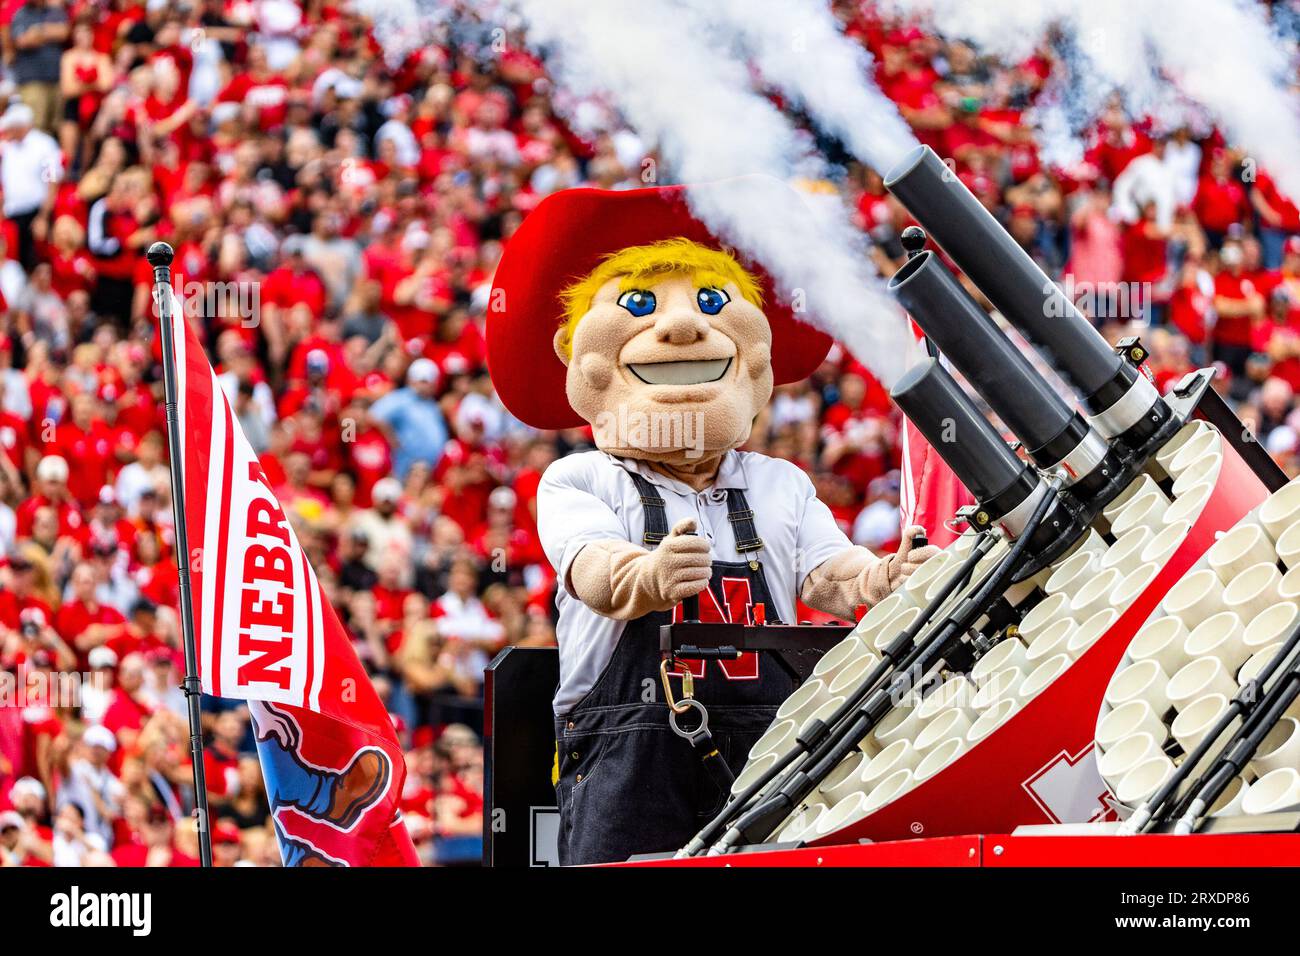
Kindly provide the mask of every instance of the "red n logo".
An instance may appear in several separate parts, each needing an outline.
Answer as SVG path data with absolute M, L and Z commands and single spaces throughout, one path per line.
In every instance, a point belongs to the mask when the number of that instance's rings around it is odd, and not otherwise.
M 744 577 L 734 578 L 724 576 L 721 580 L 723 595 L 720 603 L 711 585 L 699 594 L 699 614 L 701 622 L 752 624 L 752 593 L 749 579 Z M 759 676 L 758 654 L 746 651 L 736 659 L 718 662 L 725 677 L 730 680 L 756 680 Z M 706 675 L 705 660 L 687 662 L 695 679 L 704 679 Z M 685 620 L 683 608 L 679 603 L 673 610 L 673 623 Z

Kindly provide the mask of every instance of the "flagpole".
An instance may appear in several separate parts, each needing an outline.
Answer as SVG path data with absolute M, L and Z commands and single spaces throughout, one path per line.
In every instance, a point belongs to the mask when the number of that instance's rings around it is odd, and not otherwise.
M 200 711 L 201 682 L 198 675 L 197 652 L 193 614 L 188 538 L 185 517 L 185 500 L 181 463 L 184 453 L 178 416 L 178 378 L 175 358 L 170 266 L 174 258 L 174 251 L 168 243 L 160 241 L 151 244 L 145 255 L 154 270 L 155 294 L 160 320 L 172 503 L 185 669 L 182 689 L 186 695 L 201 865 L 212 867 L 212 855 Z

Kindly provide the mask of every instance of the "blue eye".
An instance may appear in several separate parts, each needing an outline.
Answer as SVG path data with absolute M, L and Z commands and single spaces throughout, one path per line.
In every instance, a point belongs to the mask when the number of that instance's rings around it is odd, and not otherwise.
M 704 288 L 697 291 L 697 302 L 701 312 L 707 315 L 717 315 L 730 300 L 728 295 L 725 291 L 714 288 Z
M 654 312 L 656 305 L 656 298 L 652 292 L 641 290 L 630 290 L 621 294 L 617 300 L 617 304 L 625 309 L 633 316 L 641 317 Z

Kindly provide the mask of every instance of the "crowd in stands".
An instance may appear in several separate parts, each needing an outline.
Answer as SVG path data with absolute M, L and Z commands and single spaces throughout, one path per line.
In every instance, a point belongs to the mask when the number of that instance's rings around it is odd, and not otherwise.
M 650 145 L 597 102 L 603 122 L 575 130 L 538 56 L 465 3 L 451 0 L 431 41 L 395 63 L 349 0 L 8 0 L 0 5 L 5 60 L 0 93 L 0 661 L 11 695 L 0 703 L 0 865 L 193 865 L 198 855 L 190 779 L 159 350 L 145 247 L 161 238 L 176 247 L 176 285 L 238 417 L 397 727 L 408 756 L 403 812 L 426 863 L 474 862 L 482 829 L 482 669 L 503 647 L 552 645 L 554 575 L 538 545 L 534 508 L 539 477 L 555 458 L 592 446 L 589 431 L 536 433 L 511 418 L 495 398 L 484 360 L 483 325 L 495 264 L 523 218 L 549 192 L 582 185 L 636 188 Z M 1060 61 L 1049 43 L 1022 63 L 991 61 L 966 44 L 878 14 L 871 3 L 835 0 L 834 11 L 874 58 L 875 79 L 923 141 L 954 161 L 958 174 L 1110 338 L 1140 330 L 1162 389 L 1196 366 L 1214 363 L 1223 391 L 1290 475 L 1300 468 L 1300 211 L 1267 171 L 1219 131 L 1129 113 L 1118 97 L 1083 134 L 1083 158 L 1063 169 L 1044 160 L 1031 111 Z M 800 463 L 855 542 L 892 549 L 898 534 L 900 416 L 865 367 L 838 348 L 811 379 L 778 389 L 749 446 Z M 219 699 L 204 704 L 217 863 L 273 866 L 279 859 L 244 706 Z M 907 216 L 872 169 L 844 160 L 834 181 L 887 272 L 901 262 Z M 60 696 L 60 675 L 83 675 L 75 703 Z

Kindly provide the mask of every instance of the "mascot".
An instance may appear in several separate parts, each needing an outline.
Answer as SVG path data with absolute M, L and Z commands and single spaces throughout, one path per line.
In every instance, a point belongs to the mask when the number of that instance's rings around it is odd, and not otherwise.
M 701 621 L 794 622 L 797 600 L 849 621 L 859 605 L 878 603 L 937 549 L 911 546 L 920 529 L 907 528 L 897 553 L 881 558 L 847 540 L 802 469 L 787 461 L 739 450 L 775 386 L 809 376 L 824 360 L 831 343 L 777 300 L 768 274 L 737 259 L 689 212 L 681 186 L 623 191 L 576 189 L 559 192 L 540 202 L 511 239 L 496 274 L 487 326 L 488 361 L 494 385 L 507 408 L 523 422 L 544 430 L 591 426 L 597 450 L 566 456 L 547 468 L 536 498 L 541 542 L 558 575 L 560 683 L 554 702 L 561 862 L 567 865 L 625 860 L 630 854 L 678 850 L 729 796 L 688 742 L 672 732 L 660 680 L 659 626 L 683 618 L 682 601 L 698 602 Z M 794 685 L 774 661 L 749 653 L 737 660 L 694 663 L 693 695 L 707 707 L 716 752 L 736 773 Z

